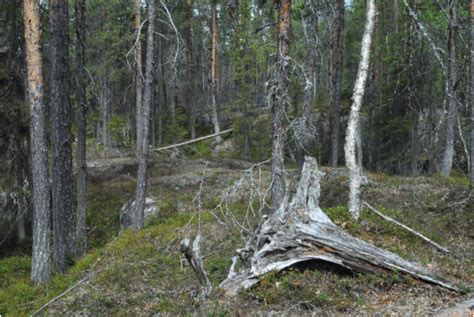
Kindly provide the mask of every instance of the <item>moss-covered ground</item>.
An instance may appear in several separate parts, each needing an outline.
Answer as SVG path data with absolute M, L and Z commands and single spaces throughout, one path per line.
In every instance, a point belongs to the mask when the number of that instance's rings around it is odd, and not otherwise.
M 88 190 L 88 216 L 89 252 L 64 274 L 56 274 L 50 283 L 36 286 L 29 282 L 31 260 L 27 254 L 0 259 L 0 316 L 27 316 L 79 281 L 84 280 L 68 293 L 47 307 L 42 313 L 53 315 L 69 314 L 126 316 L 165 313 L 172 315 L 189 315 L 199 313 L 206 315 L 250 315 L 270 312 L 295 314 L 352 315 L 378 312 L 383 315 L 431 315 L 441 307 L 468 296 L 474 284 L 474 260 L 473 199 L 470 195 L 467 182 L 462 178 L 426 177 L 408 178 L 369 173 L 370 184 L 364 188 L 364 199 L 386 214 L 402 222 L 452 250 L 450 256 L 440 253 L 418 238 L 365 210 L 359 223 L 352 220 L 345 206 L 347 194 L 346 179 L 342 170 L 323 169 L 326 173 L 322 185 L 321 206 L 335 223 L 354 235 L 423 265 L 457 283 L 465 294 L 456 294 L 431 285 L 425 284 L 400 274 L 357 274 L 319 263 L 267 275 L 258 286 L 242 292 L 234 298 L 225 298 L 218 289 L 219 283 L 226 277 L 235 249 L 242 246 L 246 231 L 234 223 L 250 227 L 255 225 L 254 209 L 248 209 L 248 185 L 238 194 L 233 195 L 224 211 L 215 208 L 226 189 L 242 176 L 241 169 L 204 161 L 171 160 L 150 167 L 150 195 L 156 199 L 160 208 L 159 217 L 148 220 L 144 230 L 136 234 L 130 231 L 120 232 L 118 213 L 124 202 L 133 197 L 135 183 L 133 178 L 115 177 L 90 182 Z M 198 232 L 203 236 L 201 241 L 203 260 L 215 289 L 203 308 L 198 300 L 199 286 L 193 272 L 179 253 L 179 243 L 182 238 L 195 236 Z M 259 174 L 263 184 L 268 186 L 268 171 L 264 168 Z M 296 173 L 290 170 L 289 179 Z

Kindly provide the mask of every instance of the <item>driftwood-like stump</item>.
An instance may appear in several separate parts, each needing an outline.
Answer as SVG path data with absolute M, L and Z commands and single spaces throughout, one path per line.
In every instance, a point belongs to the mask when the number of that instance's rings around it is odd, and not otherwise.
M 229 295 L 236 294 L 240 289 L 249 287 L 257 283 L 260 277 L 271 271 L 280 271 L 298 263 L 310 261 L 325 261 L 358 272 L 377 272 L 396 271 L 410 275 L 415 278 L 453 290 L 458 290 L 454 286 L 432 274 L 427 270 L 394 254 L 352 236 L 334 224 L 319 207 L 320 181 L 322 174 L 318 169 L 316 160 L 310 157 L 306 157 L 300 182 L 292 201 L 288 204 L 288 195 L 277 211 L 258 229 L 253 239 L 246 244 L 246 248 L 239 252 L 244 267 L 238 272 L 234 272 L 235 260 L 226 279 L 219 285 Z M 245 254 L 250 256 L 246 258 Z
M 189 239 L 185 239 L 181 241 L 180 246 L 181 252 L 185 257 L 190 265 L 193 269 L 196 275 L 201 286 L 201 299 L 204 300 L 211 293 L 212 289 L 212 285 L 204 268 L 200 254 L 200 249 L 199 245 L 200 239 L 200 235 L 197 235 L 195 239 L 192 248 L 191 247 Z

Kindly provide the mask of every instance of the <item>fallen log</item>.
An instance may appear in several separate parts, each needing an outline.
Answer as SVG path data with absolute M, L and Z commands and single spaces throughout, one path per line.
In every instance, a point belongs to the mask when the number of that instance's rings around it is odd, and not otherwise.
M 395 254 L 377 247 L 350 235 L 334 224 L 324 212 L 319 208 L 320 182 L 322 173 L 318 171 L 316 160 L 307 156 L 303 167 L 301 179 L 296 192 L 290 203 L 287 195 L 278 210 L 271 215 L 255 234 L 253 240 L 246 242 L 246 251 L 239 254 L 250 254 L 250 257 L 241 257 L 242 269 L 236 272 L 234 263 L 228 276 L 220 285 L 227 295 L 235 295 L 240 289 L 250 287 L 256 284 L 262 276 L 271 271 L 280 271 L 296 264 L 311 261 L 321 261 L 328 262 L 352 271 L 365 273 L 394 271 L 407 274 L 417 279 L 444 287 L 451 290 L 458 291 L 455 286 L 416 264 L 408 261 Z
M 209 135 L 204 136 L 186 141 L 179 143 L 162 147 L 153 150 L 157 152 L 171 149 L 195 143 L 201 141 L 213 138 L 229 133 L 233 131 L 233 129 L 229 129 L 216 133 Z

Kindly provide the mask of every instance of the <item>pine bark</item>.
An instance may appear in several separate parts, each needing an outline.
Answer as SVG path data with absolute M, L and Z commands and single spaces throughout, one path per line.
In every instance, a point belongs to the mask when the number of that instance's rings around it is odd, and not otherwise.
M 457 33 L 457 0 L 449 0 L 449 17 L 448 48 L 448 85 L 447 89 L 448 95 L 448 111 L 446 119 L 446 134 L 445 145 L 441 169 L 441 174 L 448 176 L 451 172 L 454 154 L 455 123 L 457 112 L 457 99 L 455 85 L 457 81 L 456 56 L 455 44 Z
M 289 82 L 288 78 L 289 74 L 288 66 L 289 62 L 289 50 L 291 26 L 291 0 L 280 0 L 279 7 L 278 38 L 278 54 L 274 80 L 275 90 L 272 97 L 273 106 L 272 131 L 272 152 L 271 165 L 272 185 L 271 189 L 272 203 L 273 211 L 278 209 L 285 196 L 286 188 L 284 170 L 284 157 L 285 131 L 284 123 L 285 117 L 285 108 L 288 102 L 288 90 Z
M 332 120 L 331 143 L 331 154 L 330 165 L 334 167 L 338 166 L 339 146 L 340 122 L 341 87 L 344 43 L 344 27 L 345 5 L 345 0 L 337 0 L 336 11 L 337 26 L 336 29 L 336 38 L 333 44 L 332 51 L 332 56 L 333 60 L 331 82 L 331 98 Z
M 87 103 L 85 93 L 85 82 L 86 78 L 85 69 L 85 11 L 86 9 L 85 0 L 76 0 L 75 6 L 76 20 L 76 66 L 77 86 L 76 90 L 77 104 L 77 194 L 77 212 L 76 233 L 77 255 L 81 256 L 85 254 L 87 249 L 86 222 L 86 181 L 87 173 L 86 150 L 87 126 L 86 115 L 87 117 Z
M 471 0 L 470 7 L 470 174 L 471 188 L 474 189 L 474 0 Z
M 218 80 L 218 32 L 217 9 L 217 0 L 212 0 L 211 25 L 211 100 L 212 120 L 215 134 L 220 132 L 220 125 L 218 113 L 218 89 L 219 85 Z M 221 137 L 216 138 L 216 142 L 221 142 Z
M 349 172 L 349 202 L 348 204 L 349 210 L 356 219 L 359 219 L 361 209 L 360 192 L 362 172 L 361 166 L 358 164 L 357 155 L 357 145 L 360 133 L 360 110 L 362 103 L 369 69 L 370 59 L 370 52 L 376 9 L 374 0 L 367 1 L 367 14 L 365 28 L 362 40 L 361 55 L 356 82 L 355 83 L 349 120 L 347 130 L 345 148 L 345 154 L 346 166 Z
M 154 29 L 156 13 L 156 7 L 155 0 L 150 0 L 148 6 L 148 24 L 147 39 L 146 58 L 145 81 L 143 105 L 139 109 L 138 118 L 139 116 L 141 124 L 137 130 L 137 135 L 142 139 L 137 139 L 137 145 L 138 167 L 136 193 L 135 205 L 135 209 L 132 216 L 132 229 L 135 231 L 142 230 L 144 222 L 144 215 L 145 201 L 147 189 L 147 170 L 149 150 L 149 123 L 153 89 L 153 68 L 154 46 Z
M 33 242 L 32 259 L 31 280 L 35 283 L 40 283 L 45 282 L 51 279 L 51 258 L 49 234 L 50 200 L 48 188 L 48 170 L 47 166 L 48 154 L 45 124 L 44 85 L 44 81 L 40 48 L 41 46 L 40 41 L 41 37 L 40 22 L 39 1 L 31 0 L 23 0 L 26 53 L 28 96 L 30 115 L 31 161 L 31 169 L 33 188 Z
M 51 134 L 53 151 L 52 158 L 53 162 L 52 177 L 52 201 L 54 249 L 54 256 L 56 268 L 59 272 L 66 272 L 68 259 L 75 257 L 75 214 L 73 210 L 72 191 L 72 136 L 71 132 L 72 112 L 68 89 L 69 77 L 68 50 L 69 45 L 68 30 L 68 1 L 56 0 L 49 0 L 50 39 L 51 79 L 50 83 L 51 99 L 51 112 L 52 130 Z

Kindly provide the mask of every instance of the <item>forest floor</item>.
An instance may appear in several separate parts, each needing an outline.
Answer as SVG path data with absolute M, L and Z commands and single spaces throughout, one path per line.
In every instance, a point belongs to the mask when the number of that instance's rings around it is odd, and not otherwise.
M 451 250 L 449 255 L 440 253 L 412 234 L 383 220 L 369 211 L 364 211 L 359 223 L 352 220 L 345 206 L 347 199 L 347 180 L 344 169 L 321 168 L 325 174 L 322 182 L 321 207 L 335 223 L 356 236 L 419 263 L 456 284 L 462 291 L 461 295 L 399 274 L 355 274 L 321 263 L 268 275 L 257 286 L 227 299 L 217 287 L 227 275 L 235 249 L 242 247 L 247 233 L 255 225 L 259 210 L 259 194 L 264 195 L 269 184 L 269 167 L 265 165 L 251 167 L 252 163 L 230 159 L 190 160 L 182 158 L 158 158 L 150 167 L 149 192 L 159 206 L 159 217 L 147 220 L 145 229 L 136 235 L 129 231 L 120 232 L 118 213 L 122 205 L 133 196 L 135 183 L 135 162 L 127 157 L 91 161 L 88 197 L 89 253 L 75 264 L 66 274 L 58 275 L 48 285 L 34 286 L 29 283 L 30 258 L 20 254 L 0 260 L 0 315 L 14 316 L 30 315 L 50 300 L 74 285 L 70 291 L 40 312 L 49 315 L 153 315 L 158 313 L 173 315 L 201 314 L 206 315 L 339 315 L 343 316 L 366 315 L 383 316 L 434 315 L 449 307 L 474 297 L 474 197 L 469 191 L 467 179 L 460 177 L 419 177 L 413 178 L 367 173 L 369 183 L 364 189 L 364 200 L 388 215 L 404 223 Z M 201 245 L 204 264 L 215 289 L 204 307 L 200 306 L 198 298 L 199 285 L 193 272 L 179 252 L 179 243 L 183 237 L 193 237 L 199 232 L 202 236 Z M 297 171 L 289 165 L 287 177 L 294 187 Z M 268 213 L 266 208 L 259 213 Z

